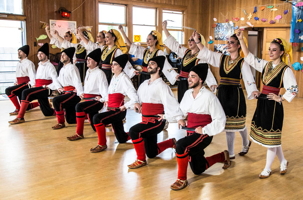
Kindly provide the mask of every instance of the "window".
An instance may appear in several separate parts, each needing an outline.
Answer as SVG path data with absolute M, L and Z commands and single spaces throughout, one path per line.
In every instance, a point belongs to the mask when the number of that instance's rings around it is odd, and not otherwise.
M 0 7 L 0 13 L 14 14 L 21 15 L 22 15 L 24 11 L 23 10 L 23 0 L 1 0 Z
M 157 9 L 153 8 L 133 7 L 133 35 L 140 35 L 141 37 L 141 42 L 145 42 L 148 35 L 152 30 L 156 30 L 156 10 Z
M 105 30 L 107 31 L 111 29 L 118 29 L 118 25 L 126 25 L 126 7 L 125 5 L 113 4 L 109 4 L 99 3 L 99 25 L 98 27 L 99 31 Z
M 183 23 L 183 13 L 178 11 L 163 10 L 163 21 L 166 20 L 167 20 L 168 23 L 167 28 L 172 36 L 176 38 L 177 41 L 181 44 L 185 43 L 184 42 L 184 38 Z M 166 38 L 165 34 L 163 32 L 163 40 L 167 39 Z
M 5 88 L 14 84 L 15 78 L 15 73 L 16 67 L 18 60 L 18 48 L 26 44 L 25 39 L 25 22 L 21 21 L 5 20 L 0 20 L 0 76 L 0 94 L 5 93 Z

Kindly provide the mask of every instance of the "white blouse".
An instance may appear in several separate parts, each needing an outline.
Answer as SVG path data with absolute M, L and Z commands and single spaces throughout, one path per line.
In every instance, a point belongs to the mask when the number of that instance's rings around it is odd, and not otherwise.
M 98 94 L 102 96 L 103 97 L 99 100 L 102 101 L 107 101 L 108 99 L 108 82 L 106 78 L 105 74 L 102 70 L 97 67 L 95 67 L 95 68 L 87 70 L 84 83 L 84 93 L 87 94 Z
M 35 81 L 36 71 L 34 63 L 27 58 L 25 58 L 17 63 L 16 70 L 16 77 L 29 77 L 30 81 L 30 85 L 35 85 Z M 17 79 L 16 82 L 17 84 Z

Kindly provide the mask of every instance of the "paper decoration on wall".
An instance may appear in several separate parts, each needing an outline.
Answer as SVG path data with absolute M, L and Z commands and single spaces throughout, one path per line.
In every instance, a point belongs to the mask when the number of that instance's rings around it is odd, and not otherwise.
M 260 9 L 262 12 L 265 8 L 265 6 L 261 6 Z
M 299 7 L 303 6 L 303 2 L 297 2 L 299 3 L 295 3 L 297 4 L 294 6 Z
M 297 22 L 299 22 L 299 23 L 303 21 L 302 19 L 298 19 Z
M 212 19 L 215 21 L 217 21 L 217 19 L 215 18 Z
M 37 39 L 36 37 L 37 43 L 39 40 L 43 40 L 47 38 L 47 35 L 44 34 L 40 35 Z
M 302 65 L 298 62 L 296 62 L 292 64 L 292 67 L 295 69 L 293 70 L 299 71 L 297 70 L 302 70 Z
M 274 18 L 277 20 L 283 19 L 282 18 L 282 16 L 280 15 L 278 15 Z
M 249 27 L 247 26 L 240 26 L 239 29 L 241 30 L 243 30 Z
M 256 13 L 257 11 L 257 7 L 254 7 L 254 9 L 253 13 Z
M 301 30 L 299 29 L 295 29 L 294 32 L 298 34 L 302 33 L 301 32 Z
M 275 7 L 271 5 L 266 7 L 270 9 L 272 8 Z
M 214 41 L 213 40 L 212 36 L 209 36 L 210 41 L 209 39 L 208 44 L 213 44 Z
M 240 20 L 237 16 L 236 18 L 232 18 L 234 22 L 235 21 L 238 22 Z
M 232 23 L 217 23 L 217 25 L 215 29 L 215 36 L 214 34 L 215 40 L 227 40 L 233 33 L 234 35 L 234 30 L 233 25 L 230 24 Z
M 289 10 L 287 9 L 288 10 L 284 10 L 284 13 L 283 11 L 284 15 L 288 14 Z
M 274 20 L 270 20 L 269 24 L 270 23 L 271 24 L 275 24 L 277 22 Z
M 246 16 L 247 14 L 246 10 L 244 10 L 243 8 L 243 12 Z
M 254 20 L 258 21 L 259 19 L 259 17 L 254 17 Z
M 243 17 L 242 16 L 240 20 L 243 21 L 246 19 Z
M 279 9 L 275 8 L 272 8 L 271 11 L 277 11 Z
M 247 20 L 251 20 L 252 16 L 252 13 L 250 13 L 247 18 L 249 19 Z
M 247 22 L 245 23 L 252 27 L 255 26 L 253 25 L 249 22 Z
M 215 28 L 217 25 L 218 24 L 212 24 L 212 28 Z
M 262 18 L 261 21 L 263 22 L 267 22 L 267 19 L 266 18 Z

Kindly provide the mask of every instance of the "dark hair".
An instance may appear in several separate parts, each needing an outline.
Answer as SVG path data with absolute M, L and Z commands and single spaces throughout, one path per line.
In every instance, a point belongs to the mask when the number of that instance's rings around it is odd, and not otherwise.
M 70 38 L 71 36 L 70 43 L 72 40 L 72 33 L 69 31 L 65 32 L 69 35 Z
M 240 45 L 240 43 L 238 37 L 237 38 L 236 34 L 234 34 L 230 36 L 230 38 L 234 38 L 237 42 L 238 45 Z M 240 53 L 241 47 L 241 45 L 239 49 L 238 48 L 238 53 Z
M 281 39 L 280 38 L 276 38 L 270 43 L 278 44 L 278 46 L 279 46 L 281 51 L 285 51 L 283 43 Z
M 98 32 L 101 34 L 102 34 L 103 38 L 105 38 L 105 33 L 102 31 Z
M 155 35 L 153 31 L 152 31 L 148 34 L 150 35 L 155 39 L 153 40 L 157 40 L 156 44 L 155 45 L 159 44 L 158 43 L 158 40 L 156 35 Z
M 114 43 L 115 42 L 117 41 L 117 38 L 112 29 L 111 29 L 106 33 L 109 33 L 113 36 L 111 37 L 115 37 Z

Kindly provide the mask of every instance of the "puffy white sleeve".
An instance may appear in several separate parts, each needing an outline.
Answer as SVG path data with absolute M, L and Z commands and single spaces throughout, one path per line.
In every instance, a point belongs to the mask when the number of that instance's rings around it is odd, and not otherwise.
M 102 51 L 104 47 L 105 46 L 101 46 L 96 43 L 93 42 L 89 40 L 87 44 L 83 42 L 82 46 L 84 46 L 86 50 L 90 52 L 98 48 L 102 49 L 100 50 Z
M 255 80 L 252 73 L 250 66 L 244 61 L 242 66 L 241 71 L 246 90 L 247 94 L 247 97 L 249 100 L 254 99 L 254 95 L 251 93 L 258 90 L 256 86 Z
M 130 101 L 126 102 L 124 106 L 128 109 L 133 109 L 135 103 L 139 103 L 139 99 L 136 91 L 134 87 L 132 82 L 128 76 L 125 76 L 124 79 L 123 85 L 123 89 L 126 94 L 130 99 Z
M 283 95 L 283 98 L 287 100 L 289 102 L 291 102 L 296 95 L 297 95 L 298 91 L 298 87 L 295 76 L 294 75 L 292 70 L 288 67 L 285 71 L 284 73 L 283 80 L 283 84 L 286 91 Z
M 180 108 L 180 106 L 177 100 L 174 96 L 171 90 L 168 85 L 164 84 L 161 88 L 161 97 L 162 104 L 164 105 L 165 116 L 168 122 L 176 122 L 181 119 L 183 119 L 183 114 Z
M 169 36 L 168 36 L 164 42 L 164 43 L 172 52 L 176 53 L 179 57 L 183 58 L 187 49 L 188 48 L 184 47 L 177 42 L 175 38 L 171 35 Z
M 204 61 L 202 62 L 205 62 L 215 67 L 220 67 L 221 60 L 222 54 L 220 53 L 214 52 L 205 47 L 203 49 L 199 51 L 199 53 L 197 57 L 199 59 Z
M 56 46 L 58 48 L 62 48 L 61 45 L 61 44 L 57 38 L 53 37 L 52 37 L 50 41 L 50 44 L 52 44 Z
M 61 84 L 59 83 L 58 78 L 57 72 L 54 66 L 53 65 L 49 65 L 48 69 L 48 73 L 49 73 L 52 79 L 52 83 L 46 86 L 49 88 L 53 90 L 58 90 L 56 89 L 62 88 Z
M 209 97 L 209 105 L 208 107 L 210 115 L 211 115 L 212 121 L 210 124 L 208 124 L 204 127 L 202 129 L 203 134 L 206 134 L 210 136 L 213 136 L 223 131 L 225 127 L 226 119 L 225 113 L 218 99 L 214 94 L 210 99 Z
M 258 71 L 262 73 L 262 71 L 265 66 L 268 62 L 268 61 L 255 57 L 250 51 L 249 53 L 244 59 L 246 63 L 247 61 L 248 65 L 249 65 L 256 69 Z
M 35 67 L 34 63 L 30 61 L 27 69 L 28 70 L 28 74 L 29 76 L 30 82 L 29 82 L 32 86 L 35 85 L 36 70 Z
M 73 67 L 70 73 L 71 73 L 72 80 L 73 84 L 75 87 L 77 91 L 77 95 L 79 96 L 84 93 L 83 88 L 80 77 L 80 74 L 78 68 L 75 66 L 73 66 Z
M 98 72 L 100 73 L 99 76 L 98 80 L 99 84 L 98 82 L 99 93 L 101 94 L 102 98 L 99 100 L 104 101 L 108 101 L 108 83 L 105 73 L 102 71 Z
M 129 54 L 134 55 L 135 58 L 143 59 L 144 51 L 147 49 L 139 45 L 137 45 L 133 43 L 132 43 L 129 50 Z

